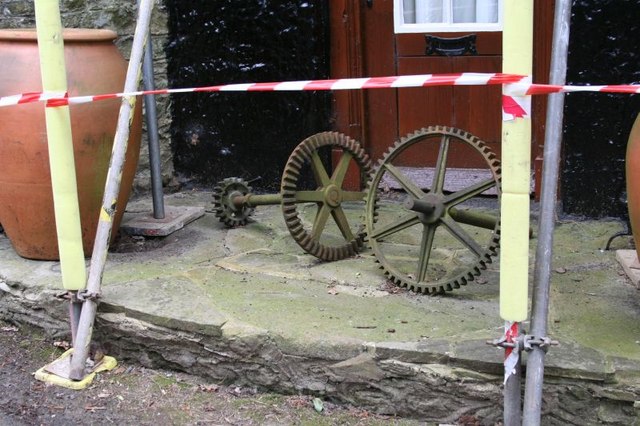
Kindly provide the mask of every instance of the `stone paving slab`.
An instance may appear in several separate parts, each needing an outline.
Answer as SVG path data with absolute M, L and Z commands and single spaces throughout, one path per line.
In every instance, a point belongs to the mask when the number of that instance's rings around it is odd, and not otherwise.
M 626 274 L 636 287 L 640 289 L 640 263 L 635 249 L 633 250 L 625 249 L 627 250 L 616 250 L 616 258 L 623 268 Z
M 419 416 L 425 405 L 416 401 L 413 392 L 447 405 L 451 397 L 460 408 L 447 414 L 452 422 L 456 413 L 472 413 L 499 420 L 502 351 L 484 343 L 501 336 L 503 324 L 498 313 L 498 264 L 491 264 L 478 281 L 444 296 L 424 296 L 401 290 L 388 283 L 369 251 L 350 259 L 327 264 L 303 252 L 290 237 L 278 206 L 258 207 L 252 222 L 243 228 L 225 229 L 210 211 L 210 193 L 177 193 L 169 198 L 173 205 L 204 206 L 208 213 L 179 231 L 156 241 L 153 249 L 110 253 L 103 279 L 103 296 L 96 325 L 96 338 L 106 343 L 116 356 L 138 359 L 143 365 L 175 368 L 223 381 L 287 392 L 312 392 L 390 413 Z M 554 248 L 549 336 L 561 342 L 561 346 L 551 348 L 546 358 L 547 392 L 557 397 L 558 421 L 595 414 L 578 406 L 592 402 L 593 395 L 607 395 L 607 401 L 634 401 L 622 406 L 626 413 L 637 414 L 631 406 L 640 396 L 640 295 L 616 261 L 614 251 L 600 251 L 605 241 L 623 225 L 616 221 L 564 221 L 557 225 Z M 61 299 L 59 263 L 25 260 L 16 255 L 5 235 L 0 235 L 0 316 L 5 320 L 37 324 L 56 334 L 66 334 L 66 305 Z M 146 200 L 129 205 L 134 212 L 147 208 Z M 444 421 L 443 410 L 435 410 L 431 418 Z M 598 402 L 592 410 L 610 410 Z

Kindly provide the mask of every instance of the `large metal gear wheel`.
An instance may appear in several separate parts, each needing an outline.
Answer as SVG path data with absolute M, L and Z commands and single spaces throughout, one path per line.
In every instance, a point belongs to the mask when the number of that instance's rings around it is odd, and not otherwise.
M 291 154 L 285 166 L 281 181 L 282 209 L 286 225 L 295 241 L 307 252 L 323 260 L 330 261 L 343 259 L 354 255 L 362 248 L 364 240 L 364 192 L 343 190 L 343 184 L 350 165 L 355 163 L 364 179 L 370 178 L 371 164 L 368 156 L 356 141 L 342 134 L 334 132 L 324 132 L 313 135 L 301 142 Z M 323 158 L 337 159 L 334 170 L 330 176 L 323 162 Z M 305 187 L 305 172 L 314 183 Z M 310 211 L 305 211 L 303 206 L 318 206 Z
M 367 186 L 366 207 L 367 234 L 376 259 L 391 281 L 398 285 L 423 294 L 435 294 L 453 290 L 475 279 L 497 253 L 499 242 L 499 206 L 501 171 L 500 162 L 483 141 L 463 130 L 441 126 L 432 126 L 415 132 L 395 143 L 380 160 L 372 178 Z M 461 182 L 448 176 L 447 158 L 453 151 L 478 167 L 456 176 L 465 178 Z M 406 167 L 416 163 L 415 157 L 424 156 L 426 152 L 437 153 L 431 160 L 431 168 Z
M 250 216 L 255 209 L 244 204 L 237 205 L 233 202 L 234 198 L 241 196 L 245 196 L 250 193 L 252 189 L 247 182 L 242 179 L 235 177 L 225 179 L 217 184 L 214 188 L 213 192 L 215 216 L 228 227 L 234 227 L 246 225 Z

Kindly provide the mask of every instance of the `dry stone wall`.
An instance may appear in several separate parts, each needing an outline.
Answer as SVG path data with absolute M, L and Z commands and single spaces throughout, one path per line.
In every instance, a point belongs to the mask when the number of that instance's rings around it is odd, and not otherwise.
M 136 2 L 128 0 L 60 0 L 62 23 L 65 28 L 93 28 L 114 30 L 118 35 L 116 44 L 123 56 L 128 59 L 130 53 L 136 22 Z M 166 9 L 163 0 L 155 0 L 150 29 L 152 41 L 155 81 L 156 88 L 167 88 L 167 61 L 164 49 L 168 35 Z M 173 175 L 173 163 L 169 131 L 171 122 L 170 106 L 170 97 L 159 95 L 156 99 L 160 143 L 163 183 L 168 185 Z M 35 26 L 34 2 L 22 0 L 0 0 L 0 28 L 26 28 Z M 144 193 L 150 189 L 150 175 L 147 132 L 145 123 L 139 166 L 134 186 L 135 193 Z
M 99 341 L 119 360 L 132 360 L 148 368 L 162 368 L 181 371 L 207 378 L 213 382 L 287 394 L 308 394 L 359 407 L 384 415 L 415 418 L 428 422 L 453 424 L 463 419 L 474 419 L 474 424 L 491 425 L 502 424 L 502 402 L 501 371 L 491 367 L 445 360 L 427 352 L 409 351 L 406 342 L 392 342 L 363 344 L 346 344 L 338 350 L 325 347 L 306 346 L 300 342 L 288 341 L 260 329 L 233 321 L 225 322 L 221 327 L 198 331 L 174 328 L 176 322 L 160 325 L 130 316 L 120 308 L 106 303 L 101 306 L 94 338 Z M 608 380 L 545 376 L 543 408 L 543 424 L 552 426 L 577 425 L 638 425 L 638 400 L 640 393 L 636 377 L 612 377 Z M 66 308 L 53 297 L 58 291 L 51 289 L 34 291 L 17 282 L 0 279 L 0 318 L 15 323 L 42 327 L 48 335 L 67 338 Z

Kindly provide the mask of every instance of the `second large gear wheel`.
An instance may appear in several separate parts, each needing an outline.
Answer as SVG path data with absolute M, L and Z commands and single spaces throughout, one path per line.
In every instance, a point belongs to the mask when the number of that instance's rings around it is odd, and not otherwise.
M 370 175 L 371 166 L 369 158 L 356 141 L 342 134 L 334 132 L 323 132 L 311 136 L 300 143 L 291 154 L 285 166 L 281 181 L 282 209 L 286 225 L 295 241 L 307 252 L 323 260 L 331 261 L 343 259 L 354 255 L 363 247 L 364 235 L 364 192 L 344 188 L 349 169 L 355 170 L 366 180 Z M 335 165 L 331 174 L 329 173 L 332 160 Z
M 366 206 L 366 222 L 368 238 L 376 258 L 392 282 L 416 292 L 427 294 L 442 293 L 464 285 L 476 278 L 497 253 L 499 241 L 499 205 L 501 170 L 499 161 L 482 140 L 462 130 L 440 125 L 419 130 L 395 143 L 380 161 L 367 187 Z M 457 160 L 464 159 L 466 168 L 457 169 L 448 165 L 454 154 Z

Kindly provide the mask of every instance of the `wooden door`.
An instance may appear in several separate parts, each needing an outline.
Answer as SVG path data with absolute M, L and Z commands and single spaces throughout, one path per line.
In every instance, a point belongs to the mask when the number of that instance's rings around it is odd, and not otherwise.
M 394 26 L 394 0 L 336 0 L 331 2 L 331 46 L 332 78 L 472 72 L 500 72 L 502 64 L 502 33 L 498 31 L 396 33 Z M 451 87 L 381 89 L 335 93 L 336 129 L 346 133 L 360 141 L 374 161 L 381 158 L 395 141 L 414 130 L 433 125 L 443 125 L 461 128 L 484 140 L 496 154 L 500 156 L 501 124 L 501 86 L 457 86 Z M 553 2 L 536 2 L 534 58 L 534 82 L 547 82 L 553 10 Z M 431 48 L 426 36 L 448 39 L 471 36 L 476 40 L 472 49 L 463 49 L 454 56 Z M 544 106 L 541 99 L 534 99 L 534 132 L 532 156 L 537 159 L 542 149 Z M 448 166 L 462 169 L 479 167 L 477 156 L 471 161 L 467 155 L 452 153 Z M 423 152 L 411 159 L 410 167 L 428 167 L 435 162 L 435 152 Z
M 411 88 L 398 90 L 396 94 L 398 131 L 398 137 L 424 127 L 434 125 L 443 125 L 461 128 L 473 134 L 486 142 L 493 151 L 499 155 L 501 134 L 501 86 L 446 86 L 427 88 Z M 430 33 L 440 40 L 452 40 L 467 36 L 467 40 L 475 40 L 475 53 L 456 56 L 447 56 L 443 54 L 424 54 L 428 47 L 425 34 L 395 34 L 397 75 L 420 74 L 448 74 L 464 72 L 500 72 L 502 60 L 501 53 L 501 38 L 499 33 L 478 33 L 472 34 L 450 33 Z M 453 152 L 449 160 L 450 167 L 465 168 L 482 167 L 475 162 L 480 158 L 457 155 Z M 424 156 L 414 158 L 415 166 L 435 163 L 436 152 L 423 152 Z M 372 123 L 374 133 L 376 124 Z

